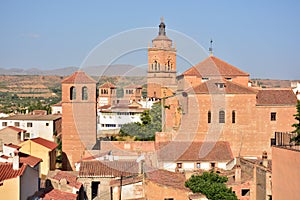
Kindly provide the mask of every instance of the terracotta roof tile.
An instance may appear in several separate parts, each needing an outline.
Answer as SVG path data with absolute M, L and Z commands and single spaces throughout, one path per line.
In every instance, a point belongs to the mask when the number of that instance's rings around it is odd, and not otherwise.
M 15 115 L 3 118 L 0 119 L 3 120 L 23 120 L 40 121 L 53 121 L 61 118 L 61 115 L 57 115 L 53 114 L 49 115 L 33 115 L 27 114 L 29 115 Z
M 189 69 L 181 75 L 188 76 L 206 77 L 213 76 L 249 76 L 249 74 L 235 67 L 220 59 L 213 56 L 209 56 L 208 58 Z
M 129 89 L 130 88 L 131 89 L 135 89 L 140 88 L 141 90 L 142 86 L 138 85 L 127 85 L 129 86 L 125 86 L 124 88 Z
M 246 87 L 233 82 L 221 79 L 213 79 L 204 82 L 199 85 L 195 86 L 194 87 L 187 90 L 187 92 L 190 92 L 200 94 L 220 94 L 224 93 L 229 94 L 255 94 L 258 92 L 257 91 L 249 87 Z M 224 85 L 220 88 L 220 84 Z
M 63 80 L 62 79 L 62 83 L 70 83 L 74 84 L 75 83 L 79 84 L 84 83 L 88 84 L 91 83 L 95 83 L 97 82 L 85 73 L 86 72 L 80 71 L 76 71 L 76 72 L 72 74 L 72 75 L 68 77 Z
M 109 82 L 107 82 L 103 84 L 98 88 L 115 88 L 117 87 L 113 84 Z
M 228 142 L 217 141 L 219 142 L 165 142 L 157 143 L 156 147 L 159 160 L 172 161 L 230 161 L 233 157 L 231 149 Z
M 13 148 L 19 150 L 21 147 L 17 145 L 10 143 L 8 144 L 4 144 L 5 146 Z
M 12 126 L 8 126 L 7 128 L 9 128 L 19 133 L 20 132 L 26 132 L 26 130 L 16 127 Z
M 42 162 L 42 159 L 37 157 L 33 156 L 20 152 L 19 151 L 20 163 L 28 164 L 30 167 L 34 167 L 41 162 Z
M 261 89 L 263 90 L 259 90 L 257 94 L 257 104 L 260 105 L 296 105 L 297 103 L 297 98 L 296 96 L 291 89 Z
M 77 200 L 77 198 L 78 194 L 74 194 L 69 192 L 64 192 L 57 189 L 52 189 L 51 191 L 45 194 L 42 198 L 44 200 Z
M 79 177 L 112 177 L 129 176 L 134 174 L 138 174 L 138 163 L 134 161 L 127 161 L 123 160 L 121 161 L 82 161 L 80 165 Z
M 161 185 L 175 188 L 189 191 L 189 189 L 185 187 L 185 183 L 186 179 L 184 175 L 185 174 L 171 172 L 166 170 L 159 169 L 157 170 L 147 172 L 145 178 L 151 181 Z
M 22 175 L 24 172 L 27 166 L 26 164 L 21 164 L 20 168 L 18 169 L 20 170 L 13 170 L 13 164 L 11 163 L 0 163 L 0 182 L 6 180 L 10 179 L 15 178 Z
M 57 172 L 53 177 L 49 177 L 51 178 L 60 181 L 58 180 L 65 179 L 67 180 L 67 184 L 77 189 L 81 189 L 80 188 L 82 185 L 82 183 L 77 181 L 77 175 L 72 172 L 65 171 L 61 171 Z
M 44 139 L 40 137 L 37 138 L 31 139 L 30 139 L 31 141 L 41 145 L 51 150 L 51 151 L 55 149 L 58 145 L 57 143 Z

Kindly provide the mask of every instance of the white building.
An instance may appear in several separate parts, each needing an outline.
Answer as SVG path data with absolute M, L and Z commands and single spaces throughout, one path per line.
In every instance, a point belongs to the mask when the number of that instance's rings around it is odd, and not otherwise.
M 0 129 L 2 129 L 8 126 L 12 126 L 20 128 L 26 130 L 25 137 L 25 139 L 30 139 L 40 137 L 51 141 L 55 141 L 55 135 L 60 133 L 61 131 L 61 115 L 16 115 L 7 117 L 3 118 L 0 118 Z
M 292 88 L 293 91 L 296 95 L 298 100 L 300 101 L 300 82 L 293 82 L 292 81 L 291 86 L 293 89 Z
M 62 114 L 62 103 L 61 102 L 53 105 L 51 105 L 51 114 Z

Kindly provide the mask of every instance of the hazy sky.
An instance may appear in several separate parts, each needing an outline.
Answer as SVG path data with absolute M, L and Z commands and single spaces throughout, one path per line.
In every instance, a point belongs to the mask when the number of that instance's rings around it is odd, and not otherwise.
M 146 47 L 157 34 L 160 17 L 164 16 L 167 27 L 167 34 L 171 37 L 173 33 L 183 36 L 190 41 L 186 42 L 176 41 L 177 37 L 173 35 L 172 39 L 176 42 L 180 54 L 195 60 L 189 63 L 199 62 L 205 58 L 200 48 L 209 49 L 209 39 L 213 39 L 214 55 L 251 74 L 251 78 L 296 79 L 300 79 L 300 63 L 298 59 L 300 55 L 300 1 L 294 0 L 280 1 L 270 0 L 204 1 L 200 0 L 192 1 L 98 1 L 55 0 L 51 1 L 18 1 L 2 0 L 0 6 L 0 68 L 30 68 L 51 69 L 72 66 L 80 66 L 86 61 L 88 56 L 98 48 L 102 48 L 96 62 L 90 64 L 95 65 L 108 64 L 104 60 L 114 53 L 118 55 L 119 44 L 131 48 L 140 48 L 130 43 L 138 43 L 142 49 L 139 53 L 133 54 L 125 59 L 114 59 L 112 63 L 130 64 L 144 66 L 147 62 L 147 54 Z M 179 62 L 179 72 L 183 71 L 190 66 Z M 124 31 L 140 35 L 135 38 L 124 35 Z M 144 30 L 151 27 L 146 35 L 134 29 Z M 198 44 L 200 52 L 194 49 L 192 43 Z

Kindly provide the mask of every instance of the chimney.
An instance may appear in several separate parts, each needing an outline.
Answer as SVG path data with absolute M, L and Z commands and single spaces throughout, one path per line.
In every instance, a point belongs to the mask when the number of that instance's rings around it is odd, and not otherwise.
M 267 157 L 268 159 L 267 153 L 265 150 L 262 155 L 262 164 L 264 167 L 268 167 L 268 160 Z
M 236 162 L 235 177 L 235 182 L 239 183 L 240 181 L 241 183 L 241 173 L 240 158 L 238 157 L 236 158 Z
M 19 154 L 18 156 L 19 151 L 17 150 L 14 151 L 13 162 L 13 170 L 19 170 L 19 163 L 20 165 L 19 158 Z

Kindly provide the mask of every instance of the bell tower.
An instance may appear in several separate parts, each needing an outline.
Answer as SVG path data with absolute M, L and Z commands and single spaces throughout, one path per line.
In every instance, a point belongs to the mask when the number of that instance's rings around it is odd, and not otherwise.
M 152 46 L 148 48 L 148 62 L 147 85 L 147 91 L 148 97 L 152 97 L 161 98 L 163 95 L 161 91 L 162 87 L 166 87 L 174 91 L 176 90 L 176 50 L 172 43 L 172 40 L 167 37 L 165 28 L 167 28 L 162 17 L 161 22 L 159 26 L 159 30 L 158 35 L 156 38 L 152 40 Z

